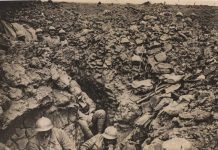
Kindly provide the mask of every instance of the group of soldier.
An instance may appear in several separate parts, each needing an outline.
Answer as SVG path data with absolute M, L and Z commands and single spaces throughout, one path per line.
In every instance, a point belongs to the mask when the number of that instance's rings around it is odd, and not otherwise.
M 56 28 L 52 26 L 51 25 L 48 29 L 48 33 L 45 34 L 45 30 L 44 32 L 41 28 L 36 29 L 35 31 L 36 39 L 32 38 L 34 39 L 33 44 L 34 45 L 45 44 L 44 46 L 47 46 L 53 48 L 59 46 L 63 47 L 68 46 L 68 41 L 66 37 L 66 31 L 62 29 L 59 30 L 57 34 L 56 32 Z M 18 45 L 22 43 L 28 44 L 26 42 L 26 36 L 24 31 L 20 30 L 16 33 L 16 39 L 13 43 L 12 41 L 12 47 Z M 31 42 L 28 43 L 30 43 L 32 44 Z
M 78 115 L 78 123 L 84 135 L 85 139 L 88 139 L 78 148 L 81 150 L 118 150 L 119 148 L 117 143 L 118 133 L 116 127 L 112 126 L 108 126 L 105 130 L 106 112 L 102 109 L 96 111 L 96 106 L 92 99 L 84 92 L 79 87 L 75 87 L 73 91 L 76 97 L 78 109 L 75 113 Z M 27 146 L 27 150 L 75 150 L 77 149 L 72 141 L 76 139 L 70 139 L 64 130 L 54 127 L 51 120 L 49 118 L 42 116 L 44 117 L 39 118 L 36 122 L 35 130 L 37 134 L 30 140 Z M 93 130 L 98 130 L 94 133 Z
M 74 87 L 72 92 L 75 96 L 77 100 L 77 107 L 76 116 L 78 116 L 77 121 L 84 135 L 86 141 L 80 146 L 79 150 L 114 150 L 118 149 L 117 138 L 118 133 L 116 127 L 112 126 L 105 128 L 106 117 L 106 113 L 104 109 L 96 110 L 96 105 L 92 99 L 84 92 L 83 92 L 79 86 Z M 36 135 L 31 138 L 27 145 L 27 150 L 74 150 L 79 149 L 75 147 L 72 141 L 76 139 L 70 139 L 66 132 L 63 130 L 55 127 L 50 119 L 44 116 L 43 116 L 37 120 L 35 126 Z M 54 26 L 50 26 L 47 33 L 40 28 L 35 30 L 36 38 L 30 45 L 34 47 L 36 52 L 43 47 L 42 51 L 46 51 L 46 49 L 53 49 L 62 47 L 68 47 L 68 42 L 65 30 L 61 29 L 58 31 Z M 26 44 L 26 35 L 22 32 L 17 32 L 17 38 L 14 42 L 12 46 L 17 46 L 20 44 Z M 42 57 L 41 52 L 39 57 Z

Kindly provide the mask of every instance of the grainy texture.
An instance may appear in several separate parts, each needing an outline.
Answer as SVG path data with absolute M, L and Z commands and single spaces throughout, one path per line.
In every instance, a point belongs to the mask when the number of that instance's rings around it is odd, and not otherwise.
M 34 133 L 33 129 L 35 121 L 43 114 L 51 118 L 55 126 L 62 128 L 80 145 L 83 140 L 83 136 L 77 124 L 69 116 L 68 105 L 74 103 L 75 97 L 71 90 L 75 85 L 75 79 L 83 90 L 95 101 L 98 109 L 105 109 L 108 117 L 107 126 L 116 123 L 120 129 L 120 140 L 130 139 L 140 148 L 142 144 L 145 148 L 156 142 L 160 143 L 174 137 L 180 137 L 189 140 L 198 149 L 214 149 L 217 145 L 217 123 L 218 118 L 217 111 L 217 63 L 218 59 L 217 36 L 217 8 L 205 6 L 169 6 L 161 4 L 152 5 L 148 3 L 141 5 L 83 4 L 65 3 L 47 3 L 35 2 L 29 3 L 12 2 L 1 4 L 1 19 L 7 22 L 16 22 L 20 24 L 27 24 L 34 29 L 41 27 L 46 33 L 50 24 L 58 30 L 62 28 L 67 32 L 69 46 L 64 48 L 58 47 L 51 47 L 47 49 L 28 43 L 22 44 L 18 47 L 10 47 L 10 43 L 13 39 L 7 40 L 5 32 L 2 31 L 0 57 L 1 68 L 0 111 L 0 117 L 2 141 L 12 149 L 24 149 L 29 139 Z M 176 14 L 184 15 L 179 19 Z

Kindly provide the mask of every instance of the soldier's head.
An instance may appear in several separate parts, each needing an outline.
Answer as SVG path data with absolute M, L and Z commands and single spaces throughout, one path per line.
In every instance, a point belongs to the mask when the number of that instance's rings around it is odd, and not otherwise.
M 52 37 L 53 36 L 55 35 L 55 31 L 56 31 L 55 27 L 51 26 L 49 28 L 49 33 Z
M 37 39 L 41 40 L 42 38 L 43 40 L 43 30 L 41 28 L 37 28 L 39 29 L 36 29 L 36 33 Z
M 61 41 L 65 40 L 66 38 L 66 34 L 65 30 L 61 29 L 59 32 L 59 36 Z
M 176 16 L 177 20 L 182 20 L 183 16 L 183 13 L 181 12 L 177 12 Z
M 38 119 L 36 123 L 36 129 L 35 129 L 37 133 L 38 136 L 42 139 L 46 139 L 51 135 L 51 131 L 53 127 L 53 125 L 50 119 L 45 117 L 42 117 Z
M 111 126 L 107 127 L 102 135 L 104 138 L 104 144 L 108 147 L 115 146 L 117 143 L 117 138 L 118 134 L 117 130 L 114 126 Z

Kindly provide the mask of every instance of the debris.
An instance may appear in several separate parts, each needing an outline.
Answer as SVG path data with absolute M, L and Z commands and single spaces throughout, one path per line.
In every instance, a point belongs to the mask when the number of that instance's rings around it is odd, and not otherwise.
M 162 147 L 163 149 L 168 150 L 181 150 L 181 146 L 182 148 L 183 149 L 188 149 L 186 150 L 191 149 L 189 150 L 193 149 L 192 143 L 189 141 L 183 138 L 174 138 L 172 139 L 171 139 L 167 141 L 163 142 Z
M 176 85 L 172 85 L 168 87 L 165 89 L 165 93 L 171 93 L 177 90 L 181 87 L 181 84 L 174 84 Z
M 141 57 L 137 55 L 133 55 L 131 59 L 133 63 L 134 62 L 142 62 L 143 61 Z
M 176 75 L 173 73 L 171 74 L 165 74 L 160 76 L 159 79 L 164 81 L 165 82 L 173 84 L 174 83 L 180 82 L 183 78 L 185 76 L 181 75 Z
M 130 41 L 126 38 L 122 38 L 120 42 L 122 43 L 120 44 L 128 44 L 129 42 Z
M 165 52 L 160 52 L 162 53 L 159 53 L 155 55 L 155 59 L 159 62 L 165 62 L 167 58 L 167 56 Z

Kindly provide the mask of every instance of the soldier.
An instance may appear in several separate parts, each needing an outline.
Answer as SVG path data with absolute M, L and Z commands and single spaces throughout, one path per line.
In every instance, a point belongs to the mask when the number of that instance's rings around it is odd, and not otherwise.
M 31 139 L 27 146 L 27 150 L 73 150 L 77 149 L 75 147 L 70 140 L 68 136 L 62 129 L 58 129 L 54 127 L 50 119 L 49 119 L 45 117 L 41 117 L 41 118 L 37 120 L 36 125 L 36 130 L 37 134 Z
M 37 38 L 34 42 L 34 46 L 37 47 L 47 47 L 47 44 L 43 36 L 43 30 L 41 28 L 37 28 L 39 29 L 36 29 L 36 34 Z
M 16 41 L 12 41 L 11 43 L 12 43 L 13 54 L 17 54 L 16 55 L 19 53 L 23 53 L 24 47 L 28 46 L 27 45 L 25 42 L 25 35 L 23 31 L 18 31 L 16 34 Z
M 36 33 L 35 31 L 37 38 L 37 40 L 35 40 L 40 42 L 44 40 L 43 37 L 43 30 L 40 28 L 36 29 Z
M 120 148 L 117 143 L 117 129 L 115 127 L 111 126 L 110 126 L 106 128 L 103 134 L 98 134 L 93 137 L 81 145 L 80 150 L 120 150 Z
M 98 133 L 102 133 L 104 129 L 104 125 L 106 118 L 106 112 L 103 110 L 96 110 L 96 106 L 92 99 L 90 99 L 88 95 L 85 93 L 81 91 L 80 87 L 75 87 L 73 92 L 77 98 L 77 100 L 79 107 L 78 114 L 79 118 L 78 122 L 84 134 L 87 138 L 91 138 L 94 135 L 91 129 L 89 128 L 93 127 L 97 127 L 97 131 Z
M 60 40 L 59 36 L 56 36 L 55 31 L 56 33 L 56 29 L 52 26 L 50 26 L 49 29 L 49 34 L 50 36 L 46 38 L 46 40 L 49 46 L 50 47 L 54 48 L 60 45 Z
M 63 47 L 68 46 L 68 42 L 66 38 L 66 33 L 62 28 L 59 32 L 60 39 L 61 47 Z

